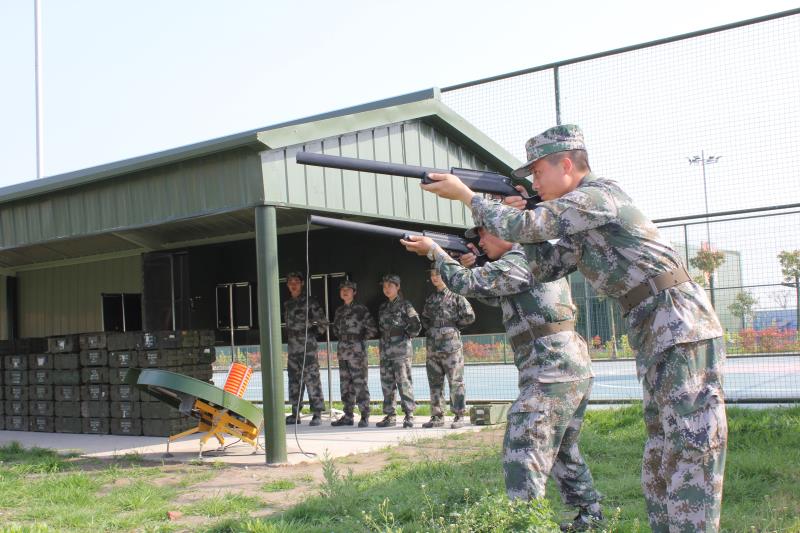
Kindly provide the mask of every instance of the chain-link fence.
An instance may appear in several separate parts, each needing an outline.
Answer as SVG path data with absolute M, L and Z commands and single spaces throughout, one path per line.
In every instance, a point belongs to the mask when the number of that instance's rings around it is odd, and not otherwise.
M 599 175 L 616 179 L 655 222 L 684 258 L 693 278 L 707 288 L 725 329 L 729 361 L 726 367 L 726 395 L 730 401 L 786 401 L 800 399 L 800 340 L 797 335 L 800 310 L 800 195 L 794 163 L 800 155 L 800 9 L 769 17 L 446 88 L 442 90 L 442 101 L 523 161 L 525 140 L 557 123 L 577 123 L 584 129 L 593 170 Z M 623 321 L 617 303 L 597 295 L 578 273 L 571 277 L 573 297 L 579 309 L 578 330 L 590 346 L 596 376 L 592 401 L 616 401 L 642 398 Z M 467 397 L 471 400 L 511 400 L 518 394 L 513 355 L 504 335 L 465 336 Z M 428 399 L 423 339 L 415 340 L 414 384 L 419 399 Z M 338 374 L 334 355 L 330 374 L 332 398 L 338 400 Z M 376 368 L 370 370 L 373 400 L 381 393 Z M 259 400 L 260 383 L 256 377 L 248 394 Z M 327 344 L 320 345 L 321 367 L 327 367 Z M 377 364 L 377 345 L 370 344 L 370 364 Z M 323 371 L 324 390 L 328 390 L 328 372 Z

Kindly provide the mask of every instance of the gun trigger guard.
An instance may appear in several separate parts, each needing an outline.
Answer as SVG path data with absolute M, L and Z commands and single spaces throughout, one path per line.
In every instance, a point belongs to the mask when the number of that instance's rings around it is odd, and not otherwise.
M 425 172 L 422 177 L 421 179 L 421 183 L 424 184 L 429 184 L 434 183 L 434 180 L 432 180 L 427 172 Z
M 538 196 L 534 196 L 526 198 L 526 205 L 525 209 L 527 210 L 531 210 L 535 208 L 538 203 L 542 201 L 541 200 Z

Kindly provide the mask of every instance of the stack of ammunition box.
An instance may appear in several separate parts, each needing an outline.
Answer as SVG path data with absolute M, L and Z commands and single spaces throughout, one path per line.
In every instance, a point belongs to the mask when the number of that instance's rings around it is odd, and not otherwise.
M 5 400 L 1 402 L 0 415 L 4 429 L 18 431 L 53 431 L 53 406 L 52 369 L 46 349 L 46 339 L 35 339 L 31 338 L 5 342 L 2 349 L 4 355 L 0 357 L 3 361 L 2 396 Z
M 212 364 L 215 359 L 213 331 L 165 331 L 152 333 L 142 332 L 104 332 L 57 336 L 44 339 L 22 339 L 0 342 L 0 429 L 26 431 L 128 435 L 167 436 L 196 425 L 196 420 L 182 415 L 175 409 L 126 382 L 128 369 L 133 368 L 169 370 L 211 383 Z

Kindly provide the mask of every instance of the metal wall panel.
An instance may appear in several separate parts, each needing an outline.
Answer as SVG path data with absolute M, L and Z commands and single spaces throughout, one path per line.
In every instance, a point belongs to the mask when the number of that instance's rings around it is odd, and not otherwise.
M 7 320 L 8 320 L 6 308 L 6 290 L 7 276 L 3 275 L 0 275 L 0 340 L 8 339 L 8 333 Z
M 300 165 L 295 164 L 295 155 L 300 150 L 367 159 L 442 168 L 457 166 L 483 169 L 487 167 L 472 153 L 446 133 L 438 130 L 424 120 L 413 120 L 358 131 L 279 149 L 262 152 L 261 160 L 267 201 L 291 206 L 389 218 L 442 225 L 462 226 L 471 224 L 472 220 L 468 209 L 460 203 L 441 199 L 420 190 L 418 179 L 379 175 Z
M 253 206 L 263 200 L 261 170 L 261 159 L 257 153 L 246 147 L 117 177 L 113 179 L 64 190 L 7 204 L 0 211 L 0 247 L 10 247 L 113 230 L 152 225 L 167 221 Z
M 102 330 L 102 293 L 142 293 L 141 255 L 122 258 L 19 273 L 19 305 L 20 337 L 35 337 Z

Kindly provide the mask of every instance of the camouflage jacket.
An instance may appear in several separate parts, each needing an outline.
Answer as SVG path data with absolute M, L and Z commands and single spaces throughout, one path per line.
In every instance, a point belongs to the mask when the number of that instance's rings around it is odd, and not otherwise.
M 475 196 L 471 204 L 475 222 L 501 238 L 515 242 L 540 243 L 525 249 L 533 276 L 540 281 L 549 281 L 560 278 L 577 269 L 583 274 L 598 294 L 617 298 L 654 276 L 683 265 L 680 257 L 667 241 L 661 237 L 657 228 L 634 204 L 632 200 L 614 181 L 598 178 L 590 173 L 581 181 L 576 189 L 560 198 L 540 203 L 534 210 L 521 211 Z M 719 337 L 724 332 L 704 290 L 694 282 L 686 282 L 647 298 L 626 314 L 630 344 L 637 352 L 637 371 L 640 379 L 649 367 L 659 361 L 662 353 L 674 345 Z M 555 245 L 546 241 L 559 238 Z
M 339 360 L 349 360 L 366 353 L 366 339 L 373 338 L 377 335 L 377 327 L 374 319 L 365 305 L 353 301 L 350 305 L 344 304 L 337 308 L 334 315 L 334 319 L 331 325 L 333 333 L 339 338 L 337 356 Z M 342 339 L 342 335 L 359 337 L 359 339 L 353 338 Z
M 284 318 L 286 326 L 288 341 L 288 354 L 295 356 L 305 354 L 310 356 L 316 354 L 318 345 L 317 335 L 324 333 L 326 318 L 321 306 L 314 298 L 308 298 L 308 337 L 304 346 L 304 336 L 306 332 L 306 300 L 307 296 L 305 292 L 296 298 L 291 298 L 284 302 Z
M 397 296 L 394 301 L 385 301 L 379 308 L 378 324 L 381 333 L 380 346 L 381 358 L 400 359 L 413 356 L 411 339 L 421 331 L 421 323 L 418 314 L 410 302 L 406 300 L 401 296 Z
M 432 293 L 426 299 L 421 316 L 421 322 L 426 331 L 426 346 L 429 351 L 434 352 L 451 353 L 462 349 L 461 335 L 459 330 L 474 322 L 476 317 L 471 305 L 463 296 L 454 293 L 446 287 L 442 290 Z
M 498 259 L 483 266 L 470 269 L 463 267 L 439 247 L 436 252 L 436 263 L 443 280 L 453 291 L 464 296 L 475 297 L 488 304 L 501 307 L 505 329 L 509 337 L 519 334 L 533 326 L 575 319 L 576 308 L 571 299 L 570 287 L 566 279 L 545 283 L 536 282 L 529 271 L 527 259 L 520 245 L 515 247 Z M 521 393 L 536 383 L 546 383 L 576 381 L 593 377 L 586 342 L 575 331 L 565 331 L 536 339 L 518 347 L 514 352 L 515 363 L 519 371 L 519 385 Z

